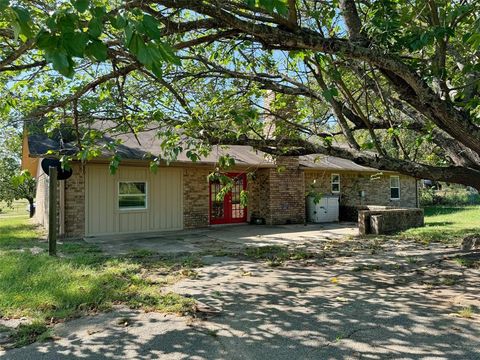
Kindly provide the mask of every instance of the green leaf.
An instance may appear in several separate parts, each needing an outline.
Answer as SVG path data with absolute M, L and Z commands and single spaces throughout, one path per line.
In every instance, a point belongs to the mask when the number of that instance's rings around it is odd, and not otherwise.
M 98 38 L 101 34 L 103 29 L 103 25 L 101 19 L 95 17 L 91 19 L 88 25 L 88 33 L 94 38 Z
M 108 57 L 107 50 L 107 46 L 102 42 L 98 40 L 93 40 L 86 46 L 85 53 L 86 55 L 93 58 L 98 61 L 105 61 Z
M 0 11 L 4 11 L 9 5 L 10 0 L 0 0 Z
M 223 155 L 219 157 L 218 164 L 219 164 L 219 168 L 223 170 L 228 170 L 235 166 L 235 159 L 230 156 L 227 154 L 228 155 Z
M 180 58 L 176 55 L 172 47 L 166 43 L 162 42 L 161 41 L 158 45 L 158 49 L 163 59 L 167 62 L 180 66 L 181 64 Z
M 62 33 L 70 32 L 70 33 L 75 31 L 77 27 L 78 20 L 78 16 L 75 14 L 70 13 L 66 13 L 57 17 L 57 22 L 56 20 L 57 27 Z
M 252 1 L 246 0 L 247 5 L 251 6 L 258 5 L 263 8 L 272 13 L 276 12 L 281 15 L 285 15 L 288 14 L 288 7 L 285 0 L 262 0 Z
M 12 9 L 13 10 L 18 21 L 22 23 L 28 23 L 30 20 L 30 14 L 28 10 L 24 8 L 16 6 L 13 6 Z
M 152 58 L 148 49 L 144 42 L 142 41 L 138 43 L 138 47 L 136 55 L 137 55 L 138 60 L 148 68 L 152 67 Z
M 145 14 L 142 21 L 146 34 L 147 35 L 152 39 L 156 40 L 160 39 L 161 35 L 161 32 L 158 26 L 158 24 L 157 20 L 153 17 L 147 14 Z
M 276 0 L 274 6 L 277 13 L 281 15 L 287 15 L 288 13 L 288 8 L 287 3 L 281 0 Z
M 330 147 L 332 145 L 333 141 L 333 137 L 331 136 L 327 136 L 323 138 L 323 142 L 325 146 Z
M 142 38 L 138 33 L 134 32 L 131 37 L 130 42 L 128 46 L 132 53 L 136 55 L 137 59 L 148 68 L 151 68 L 153 63 L 153 59 L 150 52 Z
M 131 41 L 132 37 L 135 32 L 133 27 L 131 23 L 127 23 L 127 24 L 124 31 L 125 33 L 125 44 L 128 48 Z
M 44 49 L 42 50 L 50 49 L 54 49 L 58 47 L 58 45 L 59 37 L 51 34 L 51 33 L 44 30 L 41 30 L 37 35 L 36 39 L 36 43 L 39 49 Z
M 248 204 L 248 191 L 246 190 L 241 190 L 240 195 L 240 203 L 242 207 L 246 207 Z
M 158 64 L 154 62 L 153 64 L 152 62 L 152 69 L 151 69 L 154 74 L 159 78 L 161 78 L 163 76 L 163 72 L 162 68 Z
M 127 24 L 127 20 L 121 15 L 117 15 L 116 17 L 114 16 L 110 17 L 110 22 L 112 26 L 116 29 L 121 29 L 125 28 Z
M 56 20 L 57 22 L 57 17 L 55 14 L 46 19 L 46 24 L 47 26 L 50 30 L 55 31 L 57 29 L 57 25 Z
M 322 92 L 322 94 L 327 101 L 332 101 L 336 95 L 337 97 L 338 95 L 338 91 L 336 88 L 332 87 Z
M 200 158 L 196 152 L 191 150 L 189 150 L 186 152 L 186 156 L 193 162 L 198 162 L 196 161 L 200 160 Z
M 159 164 L 159 160 L 155 160 L 155 161 L 150 162 L 150 171 L 155 174 L 158 172 Z
M 53 68 L 63 75 L 69 77 L 73 76 L 73 67 L 74 63 L 73 62 L 64 49 L 51 49 L 46 52 L 45 58 L 48 62 L 52 64 Z
M 23 35 L 28 38 L 32 37 L 33 33 L 30 25 L 31 19 L 29 11 L 26 9 L 21 7 L 13 6 L 12 9 L 15 15 L 15 22 L 13 23 L 15 35 L 17 38 L 19 35 Z
M 132 33 L 129 40 L 127 44 L 128 47 L 135 55 L 138 54 L 140 47 L 145 46 L 145 44 L 142 38 L 136 32 L 132 32 Z
M 110 175 L 114 175 L 117 171 L 121 161 L 121 157 L 119 155 L 115 154 L 112 158 L 109 164 Z
M 82 13 L 86 11 L 88 9 L 90 2 L 89 0 L 72 0 L 73 5 L 78 12 Z
M 370 150 L 374 148 L 375 146 L 374 142 L 372 141 L 367 141 L 362 144 L 361 145 L 361 149 L 364 150 Z
M 471 45 L 471 46 L 473 50 L 478 50 L 476 49 L 480 48 L 480 33 L 474 33 L 468 38 L 466 42 Z
M 103 19 L 103 18 L 106 14 L 106 7 L 104 6 L 97 6 L 90 10 L 90 11 L 93 17 L 97 18 L 101 20 Z
M 74 33 L 69 33 L 63 34 L 62 38 L 62 42 L 64 47 L 67 51 L 69 55 L 79 57 L 83 57 L 85 53 L 86 46 L 88 39 L 88 34 L 81 32 L 76 32 Z

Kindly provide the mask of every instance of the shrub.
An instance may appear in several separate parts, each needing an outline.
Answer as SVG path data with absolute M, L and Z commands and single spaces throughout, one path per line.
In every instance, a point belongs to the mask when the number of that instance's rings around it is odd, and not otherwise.
M 437 190 L 432 188 L 428 189 L 426 188 L 421 190 L 420 198 L 420 202 L 422 206 L 433 206 L 437 205 L 452 206 L 460 206 L 480 204 L 480 195 L 474 191 L 470 191 L 465 188 L 448 188 L 445 190 Z

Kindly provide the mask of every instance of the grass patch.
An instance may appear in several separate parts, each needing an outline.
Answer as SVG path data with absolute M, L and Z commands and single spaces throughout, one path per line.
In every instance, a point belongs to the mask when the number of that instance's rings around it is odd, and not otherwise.
M 259 260 L 266 260 L 270 266 L 278 266 L 282 265 L 285 261 L 292 260 L 305 260 L 310 259 L 315 257 L 315 254 L 307 251 L 303 249 L 290 249 L 285 246 L 262 246 L 260 247 L 247 247 L 245 250 L 244 255 L 249 258 L 253 258 Z
M 424 243 L 436 242 L 453 243 L 459 243 L 465 236 L 480 232 L 478 227 L 480 216 L 480 206 L 454 207 L 438 207 L 427 207 L 424 209 L 425 217 L 425 226 L 421 228 L 412 228 L 400 233 L 400 237 L 411 238 Z
M 19 347 L 27 345 L 37 341 L 44 341 L 52 339 L 53 335 L 52 329 L 48 327 L 43 323 L 38 321 L 31 324 L 23 324 L 18 327 L 17 331 L 13 334 L 12 338 L 14 347 Z
M 358 266 L 353 269 L 354 272 L 364 272 L 373 271 L 377 271 L 382 269 L 381 265 L 375 264 L 363 264 Z
M 35 246 L 46 247 L 46 243 L 42 244 L 39 240 L 39 236 L 38 227 L 31 222 L 26 215 L 21 215 L 23 216 L 7 217 L 0 218 L 0 250 L 21 249 L 30 248 Z
M 434 279 L 426 280 L 428 281 L 423 281 L 423 284 L 429 287 L 448 286 L 454 286 L 459 284 L 463 281 L 461 276 L 453 275 L 446 275 Z
M 453 259 L 457 264 L 464 267 L 471 268 L 480 269 L 480 260 L 478 259 L 467 257 L 457 257 Z
M 459 310 L 457 313 L 458 316 L 464 318 L 469 319 L 473 318 L 474 312 L 471 306 L 467 306 Z
M 27 215 L 28 215 L 28 213 L 27 208 L 29 204 L 27 200 L 22 199 L 20 200 L 16 200 L 9 206 L 7 203 L 0 201 L 0 220 L 5 217 L 19 217 L 17 216 L 23 217 Z
M 20 347 L 46 335 L 50 323 L 76 317 L 86 313 L 108 310 L 115 304 L 125 304 L 131 307 L 160 312 L 183 313 L 192 311 L 195 300 L 172 293 L 162 292 L 162 285 L 176 281 L 184 277 L 196 277 L 195 267 L 201 266 L 199 260 L 193 257 L 163 258 L 156 253 L 138 252 L 121 257 L 109 257 L 96 246 L 80 242 L 58 244 L 59 257 L 49 257 L 46 251 L 34 255 L 29 249 L 33 247 L 46 248 L 47 244 L 41 238 L 27 217 L 19 218 L 0 219 L 0 317 L 9 318 L 27 317 L 32 320 L 32 324 L 19 327 L 14 337 L 15 344 Z M 165 281 L 153 281 L 150 277 L 152 273 Z

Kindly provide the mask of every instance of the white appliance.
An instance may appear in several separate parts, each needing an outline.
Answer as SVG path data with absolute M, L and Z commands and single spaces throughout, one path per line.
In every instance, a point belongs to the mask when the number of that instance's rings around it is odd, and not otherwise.
M 307 218 L 309 222 L 317 223 L 328 222 L 339 222 L 339 196 L 323 195 L 319 202 L 315 204 L 314 201 L 314 197 L 307 197 Z

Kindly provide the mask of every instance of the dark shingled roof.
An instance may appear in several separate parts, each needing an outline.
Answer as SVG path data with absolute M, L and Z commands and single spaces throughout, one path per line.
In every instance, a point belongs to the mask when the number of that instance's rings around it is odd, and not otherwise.
M 300 156 L 300 165 L 304 167 L 309 168 L 316 169 L 314 168 L 329 170 L 334 170 L 355 171 L 366 172 L 379 171 L 376 169 L 359 165 L 349 160 L 344 159 L 327 155 L 311 154 L 311 155 Z
M 140 146 L 134 135 L 130 133 L 117 135 L 110 137 L 105 137 L 100 141 L 100 145 L 105 144 L 113 140 L 121 140 L 121 145 L 117 146 L 117 152 L 124 160 L 147 160 L 151 159 L 152 154 L 158 154 L 160 149 L 160 140 L 153 131 L 146 131 L 136 134 L 141 144 Z M 273 164 L 268 155 L 249 146 L 232 145 L 226 147 L 220 146 L 216 148 L 207 156 L 200 159 L 197 163 L 204 164 L 215 164 L 221 155 L 228 154 L 235 159 L 237 165 L 264 167 L 271 167 Z M 351 161 L 335 157 L 317 154 L 300 156 L 300 166 L 313 170 L 318 169 L 327 170 L 368 172 L 377 171 L 376 169 L 366 167 L 358 165 Z M 37 134 L 28 135 L 29 156 L 34 157 L 46 157 L 49 150 L 69 155 L 73 155 L 78 150 L 74 142 L 65 143 L 62 147 L 60 141 L 53 140 L 45 135 Z M 178 155 L 176 162 L 192 162 L 187 156 L 185 151 Z M 109 159 L 113 154 L 106 149 L 99 158 Z

